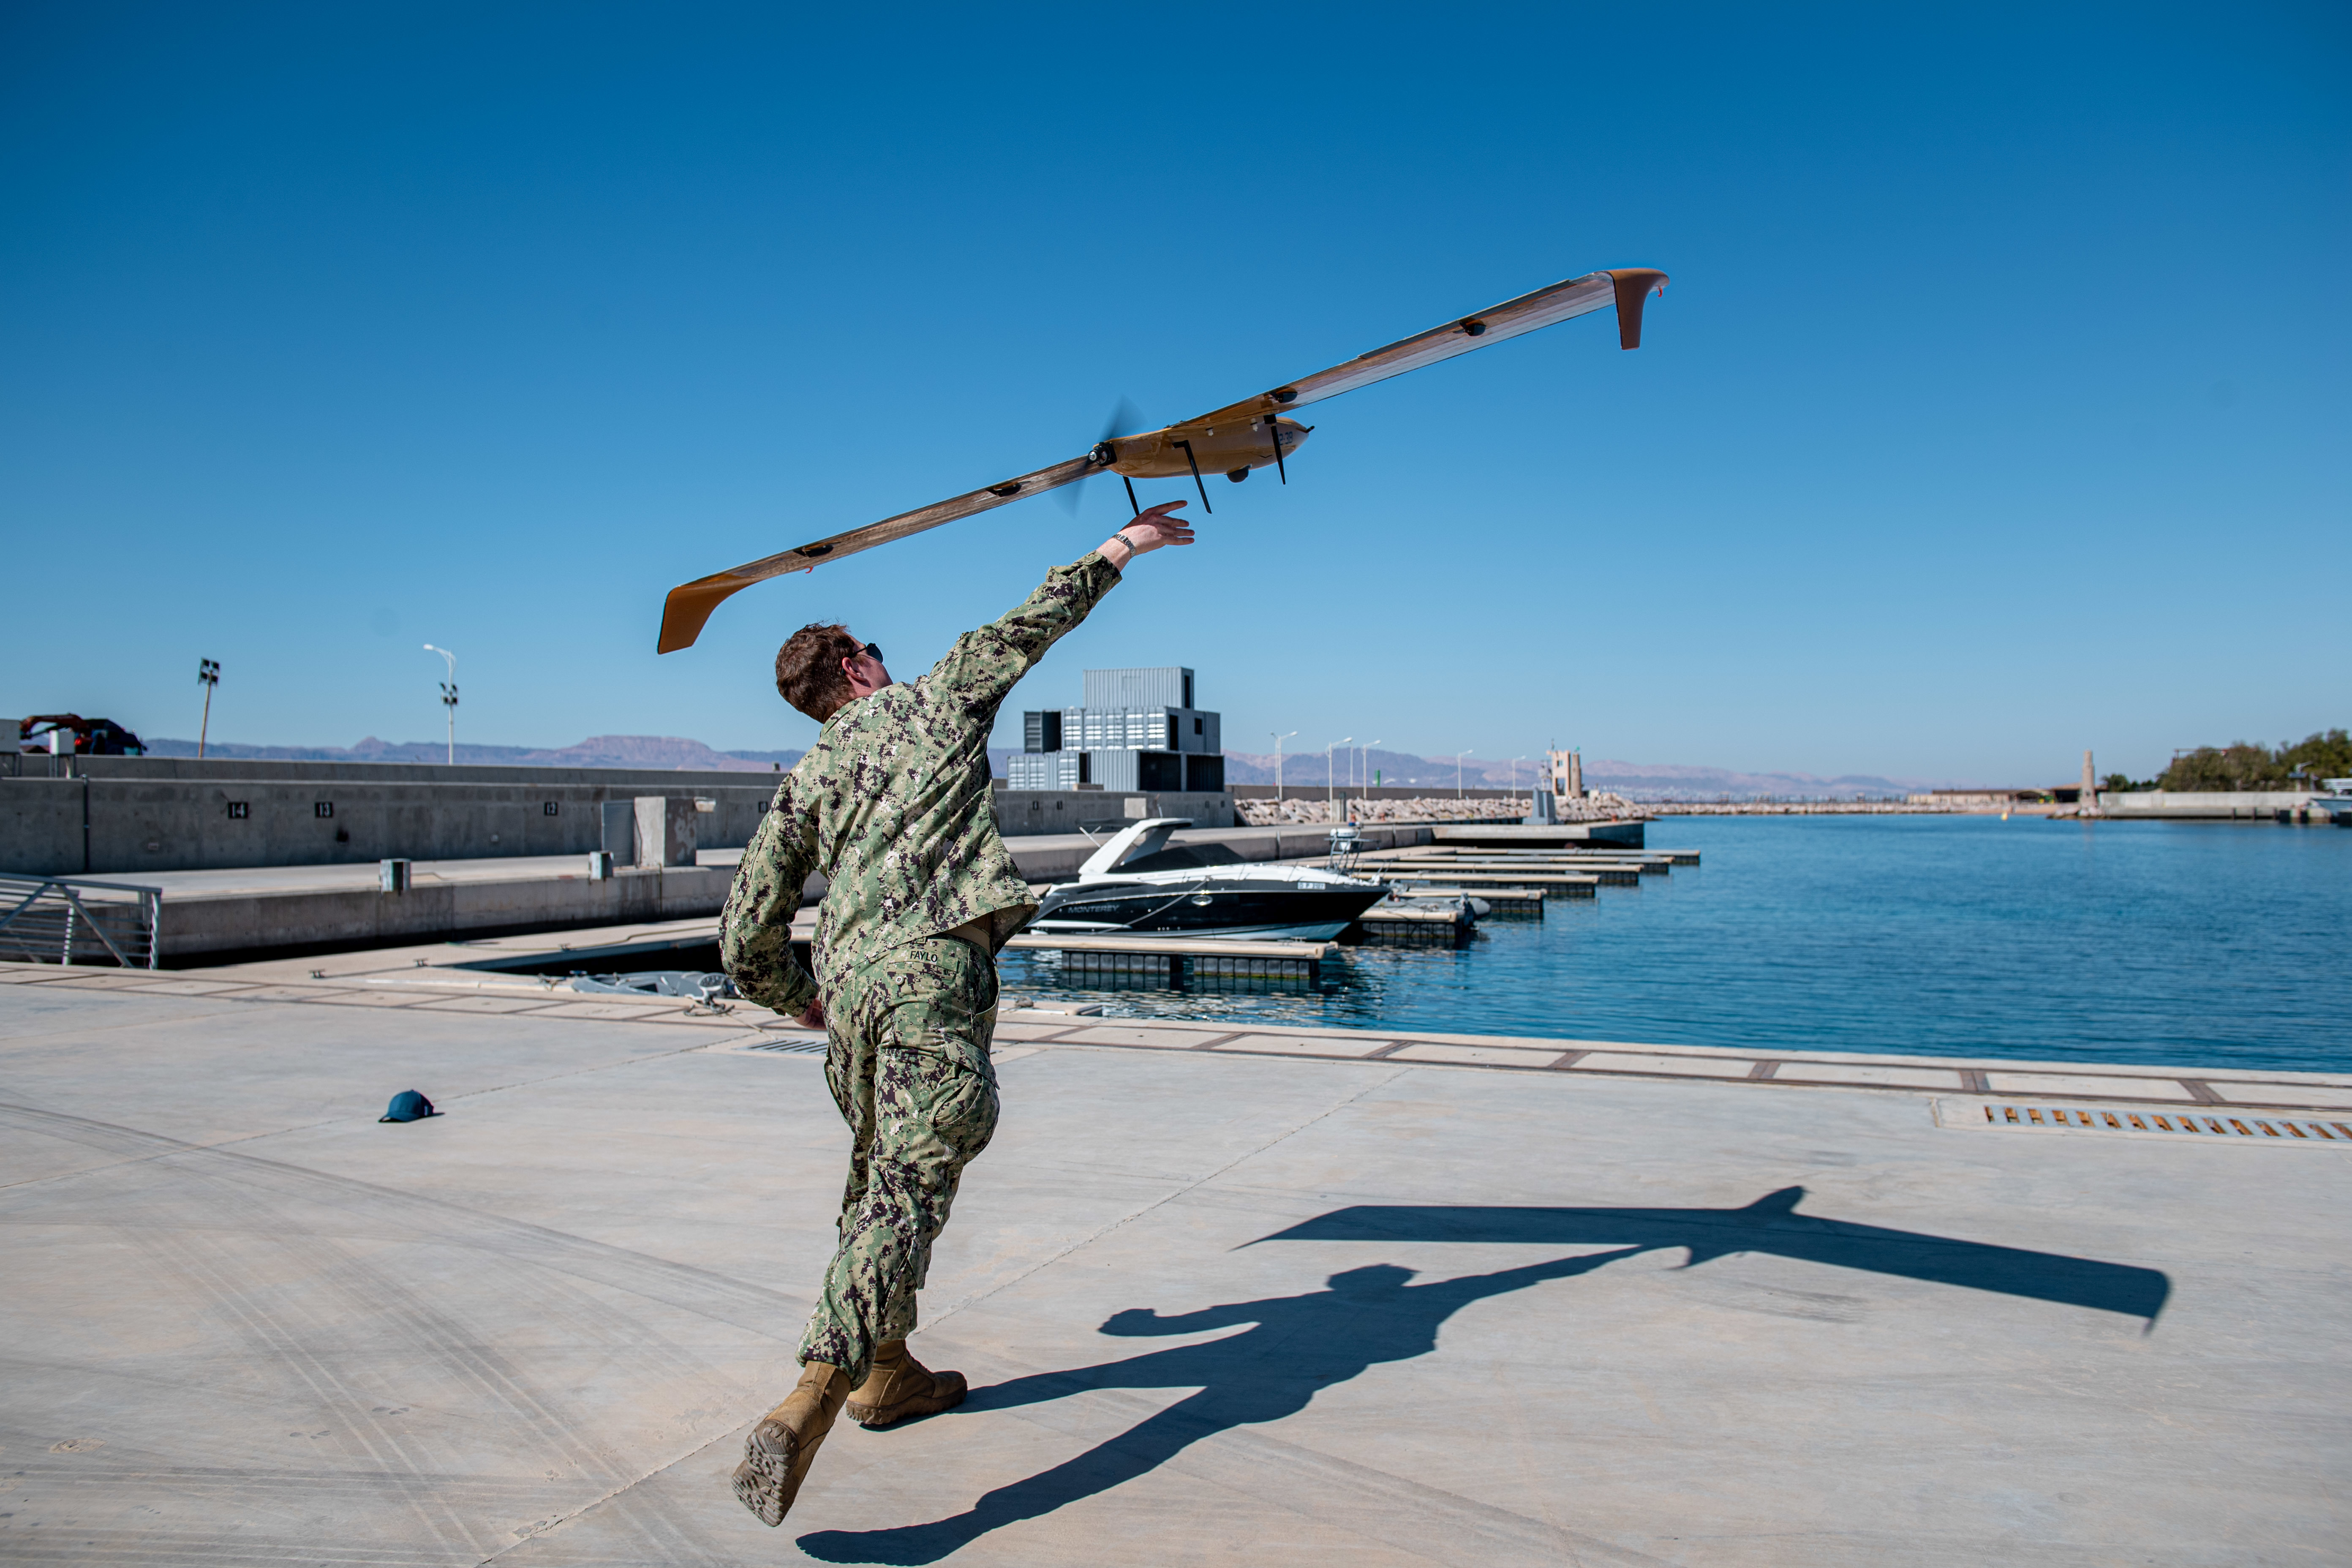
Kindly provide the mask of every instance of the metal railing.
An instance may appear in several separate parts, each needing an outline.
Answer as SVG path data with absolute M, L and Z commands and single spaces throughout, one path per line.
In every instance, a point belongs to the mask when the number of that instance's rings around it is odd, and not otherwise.
M 157 968 L 161 889 L 73 878 L 47 878 L 0 873 L 0 960 L 45 963 L 114 964 L 127 968 Z

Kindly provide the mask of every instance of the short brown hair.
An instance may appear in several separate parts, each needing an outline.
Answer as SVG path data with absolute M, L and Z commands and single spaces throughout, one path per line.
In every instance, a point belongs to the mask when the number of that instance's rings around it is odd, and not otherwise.
M 795 709 L 821 723 L 853 698 L 853 690 L 842 668 L 842 660 L 857 656 L 863 649 L 843 625 L 813 623 L 798 630 L 781 647 L 775 660 L 775 682 L 781 696 Z

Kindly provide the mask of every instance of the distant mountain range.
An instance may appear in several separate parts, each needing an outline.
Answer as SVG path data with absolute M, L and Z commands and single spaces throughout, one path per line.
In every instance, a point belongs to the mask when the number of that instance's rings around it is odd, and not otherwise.
M 1948 782 L 1859 775 L 1821 776 L 1587 759 L 1586 785 L 1637 798 L 1740 799 L 1769 795 L 1821 798 L 1890 795 L 1948 785 Z M 459 764 L 592 767 L 768 773 L 797 763 L 803 751 L 719 751 L 691 738 L 598 735 L 559 749 L 458 743 L 455 756 Z M 271 746 L 212 742 L 206 755 L 233 759 L 436 763 L 446 758 L 446 742 L 388 742 L 370 736 L 348 748 Z M 1375 772 L 1381 784 L 1453 789 L 1456 783 L 1455 760 L 1373 750 L 1352 765 L 1344 748 L 1333 757 L 1339 784 L 1370 782 Z M 1468 756 L 1463 760 L 1459 782 L 1471 788 L 1531 787 L 1541 765 L 1538 757 L 1513 764 Z M 1275 755 L 1227 752 L 1225 773 L 1230 784 L 1275 784 Z M 1325 752 L 1285 753 L 1280 774 L 1284 784 L 1322 786 L 1327 783 Z M 148 742 L 151 755 L 193 758 L 197 752 L 194 740 L 157 739 Z M 992 772 L 1003 777 L 1007 750 L 991 749 Z

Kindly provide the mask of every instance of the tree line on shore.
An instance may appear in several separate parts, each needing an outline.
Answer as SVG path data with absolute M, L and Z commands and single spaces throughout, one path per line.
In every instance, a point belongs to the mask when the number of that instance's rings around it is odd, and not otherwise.
M 2156 781 L 2134 782 L 2120 773 L 2108 775 L 2102 786 L 2105 791 L 2148 790 L 2199 792 L 2286 790 L 2308 787 L 2326 778 L 2352 776 L 2352 736 L 2340 727 L 2314 733 L 2299 742 L 2282 741 L 2276 749 L 2243 741 L 2225 746 L 2202 746 L 2180 752 Z

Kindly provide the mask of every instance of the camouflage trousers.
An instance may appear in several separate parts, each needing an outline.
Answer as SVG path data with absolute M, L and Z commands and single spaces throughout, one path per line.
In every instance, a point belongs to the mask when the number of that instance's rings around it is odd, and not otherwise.
M 972 943 L 955 937 L 934 937 L 898 946 L 844 986 L 836 1005 L 829 1000 L 826 1074 L 834 1099 L 853 1135 L 850 1166 L 838 1226 L 839 1243 L 799 1352 L 800 1359 L 841 1366 L 856 1384 L 866 1378 L 877 1342 L 906 1337 L 916 1325 L 916 1293 L 924 1282 L 932 1245 L 947 1221 L 962 1169 L 985 1148 L 995 1128 L 1000 1102 L 990 1055 L 998 991 L 993 961 Z

